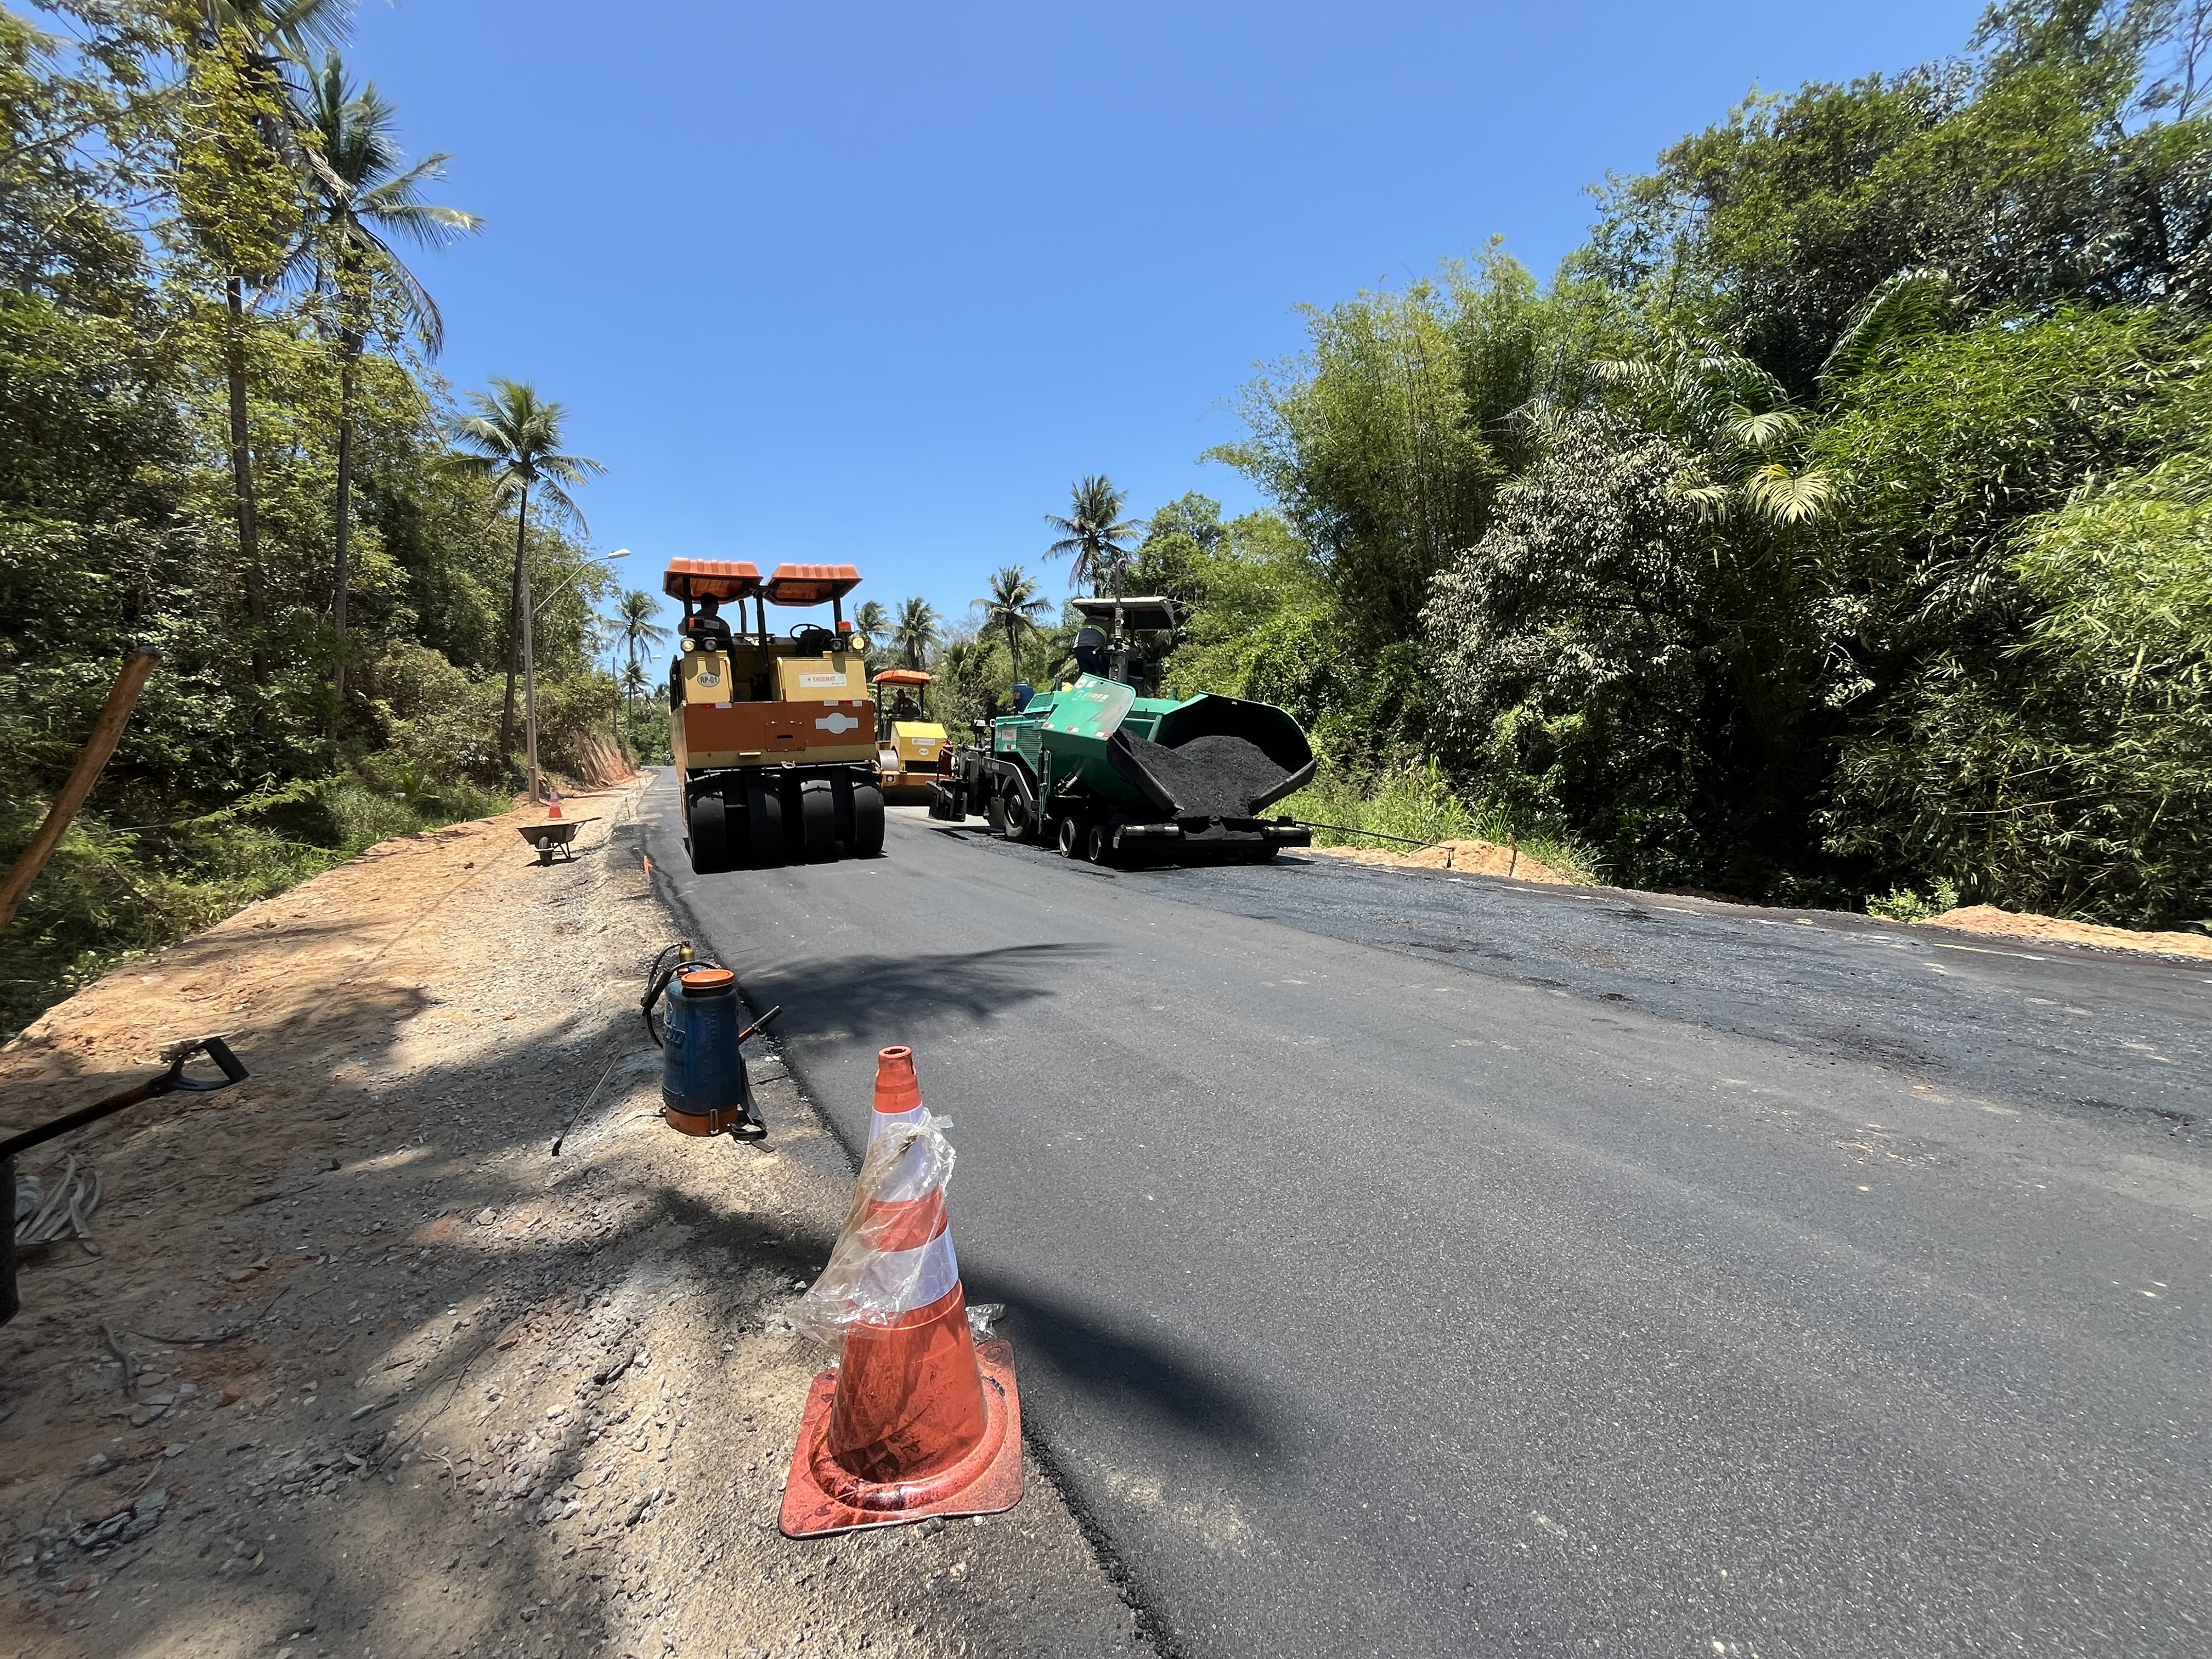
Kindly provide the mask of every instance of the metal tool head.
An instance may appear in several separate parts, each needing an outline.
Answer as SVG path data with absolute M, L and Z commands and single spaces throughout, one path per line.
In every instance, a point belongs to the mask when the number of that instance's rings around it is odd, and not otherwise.
M 158 1091 L 214 1092 L 246 1079 L 249 1073 L 231 1052 L 222 1034 L 211 1034 L 197 1038 L 179 1040 L 163 1048 L 160 1057 L 168 1064 L 168 1073 L 155 1085 Z M 189 1060 L 204 1053 L 222 1072 L 220 1079 L 195 1079 L 184 1076 L 183 1068 Z

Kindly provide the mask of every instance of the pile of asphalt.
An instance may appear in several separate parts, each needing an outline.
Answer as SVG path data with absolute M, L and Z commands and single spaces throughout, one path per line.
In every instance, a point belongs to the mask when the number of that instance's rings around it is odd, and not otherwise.
M 1286 773 L 1253 743 L 1232 735 L 1209 733 L 1171 749 L 1130 735 L 1129 746 L 1133 757 L 1175 803 L 1177 817 L 1245 817 L 1254 816 L 1256 802 L 1282 783 Z

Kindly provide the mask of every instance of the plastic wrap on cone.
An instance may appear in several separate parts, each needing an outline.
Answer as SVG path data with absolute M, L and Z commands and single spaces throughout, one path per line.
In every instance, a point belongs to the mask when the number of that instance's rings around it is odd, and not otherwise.
M 823 1272 L 793 1312 L 801 1325 L 840 1344 L 841 1364 L 817 1376 L 805 1407 L 779 1521 L 783 1534 L 797 1539 L 940 1516 L 999 1513 L 1013 1507 L 1023 1496 L 1019 1402 L 1010 1345 L 1000 1339 L 976 1342 L 951 1245 L 943 1190 L 954 1158 L 939 1122 L 920 1106 L 916 1090 L 914 1118 L 883 1126 L 867 1150 L 849 1217 Z

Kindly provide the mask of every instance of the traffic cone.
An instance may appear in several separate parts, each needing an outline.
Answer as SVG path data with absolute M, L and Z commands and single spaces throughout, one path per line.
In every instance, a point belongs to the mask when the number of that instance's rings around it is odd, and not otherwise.
M 896 1046 L 880 1049 L 868 1144 L 872 1145 L 889 1127 L 902 1123 L 918 1123 L 924 1108 L 910 1047 Z
M 561 819 L 563 816 L 561 808 L 561 803 L 557 790 L 549 786 L 549 802 L 547 817 L 549 821 Z
M 1011 1345 L 1000 1338 L 977 1342 L 972 1332 L 944 1203 L 943 1176 L 951 1160 L 939 1130 L 920 1107 L 909 1049 L 885 1049 L 879 1056 L 878 1107 L 885 1079 L 914 1092 L 915 1117 L 879 1113 L 853 1212 L 814 1295 L 834 1279 L 852 1295 L 843 1314 L 840 1364 L 815 1378 L 803 1413 L 778 1524 L 785 1536 L 802 1539 L 944 1516 L 1004 1513 L 1024 1496 L 1019 1401 Z

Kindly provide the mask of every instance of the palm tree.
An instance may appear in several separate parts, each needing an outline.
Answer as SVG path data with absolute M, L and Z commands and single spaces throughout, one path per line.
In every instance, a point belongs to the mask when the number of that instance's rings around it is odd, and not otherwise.
M 902 601 L 890 637 L 905 654 L 908 666 L 920 671 L 927 665 L 928 651 L 939 641 L 940 633 L 939 612 L 923 599 L 916 596 Z
M 618 601 L 616 621 L 617 635 L 623 641 L 629 660 L 637 662 L 641 652 L 659 647 L 671 637 L 671 630 L 657 623 L 658 601 L 653 594 L 641 589 L 625 592 Z
M 636 749 L 634 731 L 634 708 L 649 692 L 651 681 L 641 664 L 633 658 L 625 663 L 620 677 L 620 690 L 623 701 L 625 735 L 634 756 Z
M 891 622 L 881 602 L 871 599 L 857 606 L 853 617 L 854 631 L 861 638 L 863 653 L 871 656 L 890 638 Z
M 534 682 L 526 552 L 531 492 L 537 489 L 544 509 L 583 528 L 584 519 L 568 491 L 606 470 L 596 459 L 561 452 L 566 411 L 561 404 L 540 399 L 532 384 L 495 377 L 489 392 L 471 392 L 467 399 L 476 412 L 456 422 L 453 441 L 466 453 L 453 457 L 448 465 L 489 478 L 495 510 L 514 503 L 518 516 L 512 579 L 507 674 L 501 731 L 501 755 L 511 753 L 518 646 L 526 686 L 529 786 L 533 800 L 538 795 Z
M 1139 524 L 1121 519 L 1127 492 L 1115 489 L 1105 475 L 1089 475 L 1073 486 L 1070 515 L 1045 514 L 1044 521 L 1061 537 L 1048 549 L 1048 556 L 1075 556 L 1069 579 L 1077 586 L 1087 581 L 1096 594 L 1110 581 L 1116 599 L 1131 553 L 1122 540 L 1136 533 Z
M 1037 619 L 1049 606 L 1031 576 L 1020 565 L 1001 568 L 992 579 L 989 595 L 975 602 L 984 609 L 984 626 L 1001 628 L 1008 643 L 1013 684 L 1020 681 L 1019 641 L 1024 631 L 1034 631 Z
M 626 690 L 635 682 L 641 690 L 645 684 L 639 660 L 641 649 L 657 648 L 672 636 L 669 629 L 657 623 L 658 601 L 653 594 L 641 589 L 623 593 L 617 608 L 616 635 L 626 646 L 629 663 L 623 679 Z
M 396 138 L 396 110 L 369 82 L 356 93 L 349 87 L 339 54 L 330 51 L 308 89 L 307 113 L 320 155 L 313 178 L 319 199 L 319 234 L 307 243 L 317 264 L 316 283 L 333 291 L 340 356 L 340 400 L 332 617 L 340 646 L 336 685 L 343 703 L 347 611 L 355 372 L 374 325 L 368 313 L 373 290 L 381 285 L 396 294 L 403 317 L 433 357 L 442 346 L 442 319 L 430 295 L 391 246 L 395 237 L 434 249 L 482 228 L 477 215 L 422 201 L 422 186 L 441 177 L 448 155 L 441 152 L 405 168 Z
M 297 234 L 300 176 L 322 164 L 319 151 L 303 138 L 308 125 L 294 100 L 286 70 L 313 46 L 335 46 L 349 27 L 352 0 L 198 0 L 197 23 L 184 52 L 187 77 L 203 94 L 196 106 L 224 165 L 180 170 L 179 200 L 198 244 L 222 276 L 228 318 L 223 340 L 230 458 L 240 558 L 250 630 L 250 659 L 255 684 L 266 685 L 270 672 L 263 636 L 266 613 L 252 451 L 245 344 L 247 284 L 269 285 L 285 264 Z

